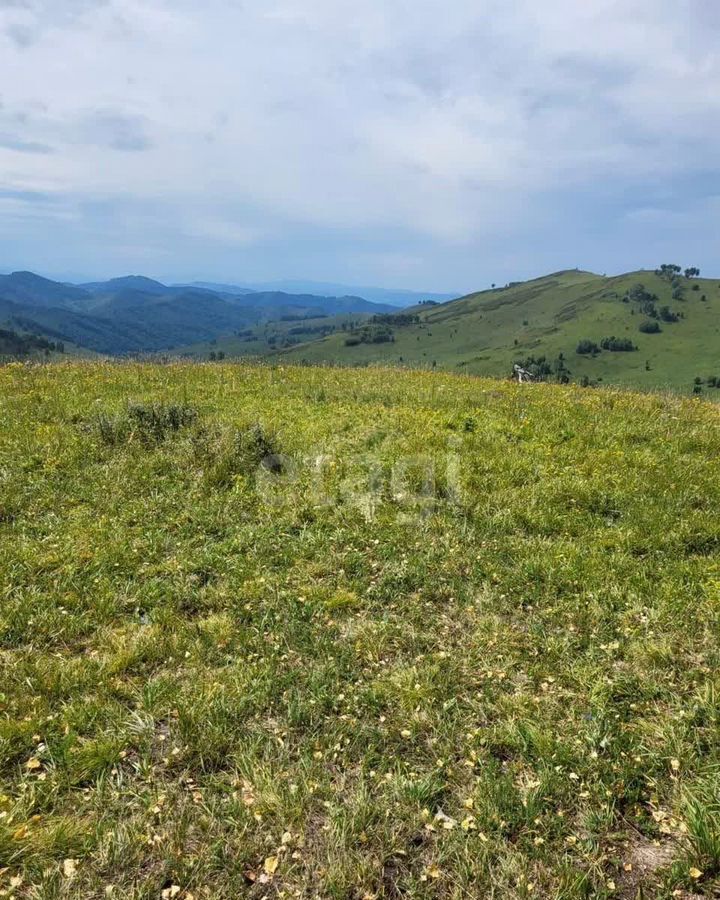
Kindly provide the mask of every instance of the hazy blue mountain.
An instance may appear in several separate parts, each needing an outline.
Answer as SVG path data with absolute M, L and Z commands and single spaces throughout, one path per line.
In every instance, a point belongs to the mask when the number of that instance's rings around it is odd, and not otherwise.
M 119 291 L 130 290 L 141 291 L 148 294 L 161 294 L 172 293 L 174 289 L 170 288 L 158 281 L 140 275 L 132 275 L 115 278 L 102 282 L 94 282 L 80 285 L 78 286 L 84 290 L 93 294 L 111 294 Z
M 441 302 L 453 299 L 459 294 L 449 293 L 419 292 L 415 291 L 391 289 L 368 286 L 357 286 L 335 283 L 295 280 L 286 280 L 256 287 L 265 290 L 279 290 L 294 293 L 307 293 L 340 296 L 358 296 L 374 303 L 388 304 L 394 307 L 405 307 L 415 305 L 425 300 L 431 300 Z
M 225 293 L 253 293 L 282 292 L 292 294 L 307 294 L 338 297 L 353 296 L 359 297 L 374 303 L 387 304 L 394 307 L 406 307 L 415 305 L 425 300 L 442 302 L 456 298 L 460 294 L 454 293 L 422 292 L 374 287 L 350 285 L 339 283 L 296 280 L 282 280 L 273 282 L 255 283 L 215 284 L 203 282 L 195 282 L 192 286 L 205 287 Z
M 282 307 L 297 307 L 330 315 L 348 312 L 366 312 L 381 313 L 393 308 L 393 304 L 372 302 L 359 295 L 334 295 L 276 290 L 252 290 L 246 287 L 205 282 L 196 282 L 191 285 L 176 285 L 170 286 L 143 276 L 132 275 L 112 279 L 102 282 L 87 283 L 80 286 L 83 290 L 92 294 L 95 299 L 91 302 L 93 311 L 107 306 L 107 301 L 121 296 L 123 305 L 127 304 L 131 292 L 169 297 L 183 295 L 190 289 L 198 297 L 200 292 L 218 297 L 235 305 L 253 306 L 273 311 Z
M 396 309 L 388 304 L 374 303 L 357 296 L 323 296 L 312 294 L 292 294 L 280 291 L 266 291 L 240 295 L 229 301 L 235 304 L 254 306 L 270 311 L 282 308 L 295 308 L 315 314 L 333 315 L 352 312 L 366 312 L 378 314 Z
M 188 290 L 168 295 L 155 295 L 132 291 L 121 292 L 93 310 L 93 316 L 113 323 L 129 327 L 139 323 L 152 338 L 140 349 L 149 350 L 161 350 L 210 339 L 254 324 L 263 317 L 263 312 L 255 307 L 244 307 L 232 304 L 209 292 Z
M 254 293 L 255 291 L 251 288 L 233 285 L 199 281 L 189 283 L 172 285 L 176 288 L 197 288 L 209 290 L 221 294 L 226 294 L 237 295 Z
M 77 286 L 64 284 L 47 279 L 30 272 L 22 271 L 0 276 L 0 299 L 5 299 L 31 307 L 47 307 L 54 306 L 72 308 L 81 308 L 91 298 L 88 293 Z

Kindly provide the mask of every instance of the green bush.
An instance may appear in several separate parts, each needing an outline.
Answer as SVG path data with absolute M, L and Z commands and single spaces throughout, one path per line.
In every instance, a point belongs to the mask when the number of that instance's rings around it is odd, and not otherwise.
M 394 332 L 386 325 L 373 324 L 365 327 L 358 331 L 352 333 L 345 341 L 345 346 L 357 346 L 363 343 L 372 344 L 377 344 L 391 342 L 395 341 Z
M 601 349 L 616 352 L 627 352 L 636 351 L 637 348 L 629 338 L 617 338 L 613 336 L 613 337 L 606 338 L 601 341 Z
M 545 356 L 534 357 L 533 355 L 521 360 L 516 360 L 514 364 L 518 365 L 527 371 L 537 380 L 545 380 L 548 375 L 552 374 L 552 367 Z
M 590 354 L 595 355 L 600 352 L 600 348 L 595 342 L 588 339 L 583 339 L 578 344 L 576 348 L 576 353 L 583 355 L 588 355 Z

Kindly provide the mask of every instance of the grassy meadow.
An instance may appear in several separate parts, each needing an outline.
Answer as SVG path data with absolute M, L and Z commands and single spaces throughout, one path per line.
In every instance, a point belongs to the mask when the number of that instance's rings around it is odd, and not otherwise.
M 718 466 L 720 410 L 703 400 L 510 382 L 418 371 L 214 364 L 66 363 L 55 366 L 0 366 L 0 898 L 223 899 L 246 897 L 370 900 L 385 898 L 683 898 L 717 896 L 720 889 L 720 539 Z

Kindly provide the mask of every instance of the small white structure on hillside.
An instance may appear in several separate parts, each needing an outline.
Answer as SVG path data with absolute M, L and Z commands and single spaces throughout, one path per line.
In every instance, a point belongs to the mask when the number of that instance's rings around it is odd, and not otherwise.
M 514 372 L 517 377 L 519 383 L 521 384 L 525 382 L 531 382 L 534 380 L 534 376 L 524 368 L 517 364 L 515 364 L 513 368 L 514 368 Z

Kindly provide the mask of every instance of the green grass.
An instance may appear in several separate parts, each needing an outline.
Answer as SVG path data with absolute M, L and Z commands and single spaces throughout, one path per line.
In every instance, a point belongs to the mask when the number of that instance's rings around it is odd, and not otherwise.
M 0 367 L 0 892 L 16 898 L 401 898 L 568 898 L 714 896 L 720 888 L 717 775 L 720 758 L 720 571 L 717 563 L 720 419 L 714 404 L 665 396 L 511 383 L 423 372 L 228 365 L 69 364 Z
M 574 382 L 586 377 L 596 383 L 622 385 L 645 390 L 670 389 L 690 393 L 695 377 L 719 376 L 717 359 L 720 352 L 720 281 L 696 278 L 692 283 L 684 279 L 685 300 L 673 302 L 671 285 L 648 270 L 610 278 L 585 272 L 569 271 L 505 288 L 475 294 L 440 306 L 415 308 L 422 320 L 419 325 L 394 329 L 396 341 L 392 344 L 345 346 L 345 335 L 335 335 L 285 351 L 281 356 L 289 362 L 332 363 L 355 366 L 380 364 L 442 369 L 480 375 L 507 376 L 514 361 L 533 355 L 554 359 L 563 352 Z M 630 287 L 640 282 L 660 298 L 659 306 L 667 305 L 685 316 L 678 323 L 662 324 L 662 333 L 654 335 L 641 334 L 638 329 L 645 317 L 621 300 Z M 598 342 L 612 336 L 631 339 L 638 348 L 637 352 L 604 352 L 593 358 L 575 354 L 579 340 L 588 339 Z M 713 397 L 714 388 L 704 389 Z

